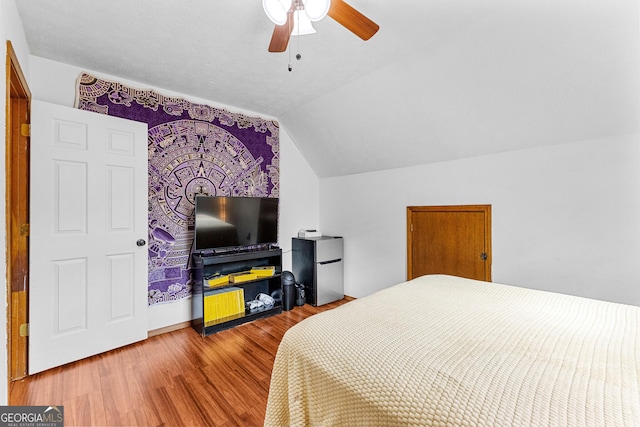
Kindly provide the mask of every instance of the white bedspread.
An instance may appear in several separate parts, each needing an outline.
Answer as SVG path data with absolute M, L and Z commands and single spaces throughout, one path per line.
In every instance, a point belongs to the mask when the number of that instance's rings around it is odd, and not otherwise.
M 265 426 L 377 426 L 381 425 L 416 426 L 640 426 L 640 308 L 636 307 L 448 276 L 437 275 L 420 277 L 309 318 L 287 331 L 278 351 L 272 375 Z

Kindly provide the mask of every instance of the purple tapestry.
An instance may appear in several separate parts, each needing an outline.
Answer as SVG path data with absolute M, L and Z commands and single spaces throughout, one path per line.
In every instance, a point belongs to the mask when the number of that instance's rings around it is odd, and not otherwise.
M 81 73 L 77 81 L 76 108 L 148 123 L 148 167 L 149 277 L 148 300 L 149 305 L 181 299 L 191 295 L 189 256 L 193 240 L 195 196 L 199 194 L 233 196 L 279 197 L 279 127 L 277 122 L 230 112 L 225 110 L 195 103 L 180 98 L 165 96 L 151 90 L 141 90 Z

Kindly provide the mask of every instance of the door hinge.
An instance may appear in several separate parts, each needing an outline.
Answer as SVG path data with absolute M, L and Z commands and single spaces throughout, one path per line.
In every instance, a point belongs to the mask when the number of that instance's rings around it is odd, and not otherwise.
M 413 223 L 411 223 L 410 226 L 410 232 L 413 232 L 414 230 Z
M 489 258 L 488 257 L 487 253 L 481 253 L 480 258 L 484 261 L 485 261 Z
M 21 136 L 26 137 L 30 137 L 30 124 L 26 123 L 22 123 L 21 126 L 20 130 L 21 132 Z
M 19 334 L 21 337 L 25 337 L 29 336 L 29 323 L 24 323 L 19 326 Z
M 20 227 L 20 236 L 29 236 L 30 230 L 30 226 L 27 222 L 26 224 L 22 224 Z

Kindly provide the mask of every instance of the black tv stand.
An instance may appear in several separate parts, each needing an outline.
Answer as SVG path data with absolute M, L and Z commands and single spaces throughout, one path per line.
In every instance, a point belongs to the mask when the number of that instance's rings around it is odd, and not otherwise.
M 192 301 L 193 315 L 192 326 L 199 333 L 204 336 L 254 320 L 277 314 L 282 312 L 282 301 L 277 302 L 275 306 L 268 309 L 260 309 L 251 311 L 246 308 L 245 312 L 231 318 L 211 319 L 207 312 L 207 306 L 204 299 L 225 289 L 234 287 L 242 289 L 245 303 L 255 299 L 260 292 L 269 295 L 278 290 L 282 293 L 281 277 L 282 273 L 282 251 L 278 248 L 252 248 L 248 250 L 219 252 L 215 251 L 201 251 L 192 253 L 192 272 L 193 292 Z M 265 277 L 260 277 L 240 283 L 230 283 L 214 287 L 208 286 L 209 278 L 247 271 L 254 267 L 265 267 L 274 266 L 274 275 Z
M 236 253 L 256 252 L 261 251 L 279 249 L 279 246 L 276 244 L 266 244 L 268 245 L 263 245 L 240 247 L 233 247 L 218 249 L 209 249 L 197 251 L 191 255 L 198 255 L 202 257 L 210 256 L 225 255 Z

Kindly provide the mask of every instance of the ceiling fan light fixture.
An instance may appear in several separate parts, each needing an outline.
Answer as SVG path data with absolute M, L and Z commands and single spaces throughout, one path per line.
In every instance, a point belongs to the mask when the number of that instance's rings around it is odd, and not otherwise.
M 280 11 L 286 11 L 286 25 L 276 25 L 273 31 L 269 45 L 268 51 L 276 53 L 285 52 L 288 48 L 291 36 L 296 35 L 311 34 L 316 32 L 312 24 L 312 20 L 321 20 L 325 14 L 364 41 L 368 40 L 377 33 L 380 27 L 375 22 L 368 18 L 343 0 L 287 0 L 286 5 L 282 6 L 282 2 L 278 7 Z M 269 16 L 269 7 L 285 0 L 262 0 L 265 11 Z M 285 6 L 290 5 L 288 10 Z
M 311 21 L 316 22 L 324 18 L 327 14 L 329 10 L 331 4 L 331 0 L 302 0 L 304 7 L 305 12 L 308 17 Z
M 294 10 L 294 26 L 291 35 L 294 36 L 312 34 L 317 33 L 307 15 L 301 10 Z
M 263 9 L 268 17 L 274 24 L 279 25 L 284 25 L 287 21 L 287 15 L 290 8 L 291 8 L 292 0 L 262 0 Z

